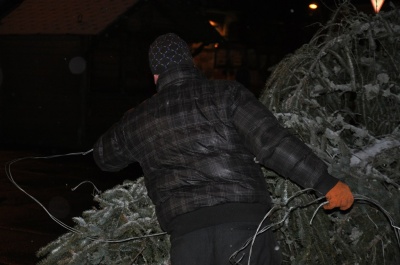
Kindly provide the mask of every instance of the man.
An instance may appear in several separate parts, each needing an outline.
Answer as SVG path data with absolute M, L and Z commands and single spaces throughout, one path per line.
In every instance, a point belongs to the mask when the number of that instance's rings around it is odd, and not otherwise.
M 156 213 L 161 227 L 171 235 L 171 265 L 213 264 L 220 265 L 230 264 L 229 259 L 255 232 L 258 225 L 272 205 L 263 174 L 258 162 L 306 188 L 312 188 L 320 195 L 325 195 L 330 204 L 325 205 L 326 210 L 338 207 L 343 210 L 350 208 L 353 202 L 353 195 L 347 185 L 328 174 L 325 164 L 304 144 L 279 125 L 273 114 L 268 110 L 242 85 L 235 81 L 205 79 L 193 64 L 193 59 L 186 43 L 175 34 L 170 33 L 158 37 L 149 48 L 149 60 L 158 93 L 124 115 L 122 119 L 105 133 L 94 146 L 94 158 L 100 168 L 107 171 L 118 171 L 134 161 L 139 162 L 143 170 L 148 193 L 156 207 Z M 251 256 L 252 264 L 281 264 L 279 247 L 271 230 L 256 237 Z M 246 261 L 250 252 L 248 248 L 239 255 Z

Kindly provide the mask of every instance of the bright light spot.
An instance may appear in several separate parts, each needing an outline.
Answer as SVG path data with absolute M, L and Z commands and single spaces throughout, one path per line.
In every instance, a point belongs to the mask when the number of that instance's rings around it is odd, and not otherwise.
M 214 21 L 210 20 L 209 23 L 210 25 L 214 27 L 219 26 L 217 25 L 219 24 Z
M 309 8 L 313 10 L 316 10 L 318 7 L 319 6 L 315 3 L 311 3 L 310 5 L 309 3 Z
M 382 6 L 385 1 L 386 0 L 371 0 L 371 3 L 374 9 L 375 13 L 379 13 L 380 10 Z

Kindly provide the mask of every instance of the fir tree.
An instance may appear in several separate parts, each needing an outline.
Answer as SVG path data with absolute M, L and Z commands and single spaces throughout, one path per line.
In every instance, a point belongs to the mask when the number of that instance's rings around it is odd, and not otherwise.
M 278 205 L 285 205 L 279 214 L 272 216 L 277 221 L 281 220 L 291 206 L 296 208 L 284 223 L 277 228 L 276 232 L 279 236 L 286 264 L 400 264 L 400 243 L 399 239 L 400 207 L 400 69 L 400 10 L 395 9 L 390 12 L 369 16 L 357 12 L 353 6 L 344 3 L 337 11 L 329 22 L 310 42 L 279 63 L 269 79 L 260 100 L 273 111 L 278 119 L 295 134 L 312 148 L 319 157 L 325 161 L 331 174 L 345 181 L 353 190 L 356 200 L 352 209 L 345 213 L 337 211 L 318 214 L 310 225 L 313 215 L 318 209 L 314 205 L 305 207 L 314 197 L 299 191 L 299 187 L 290 182 L 274 176 L 272 172 L 267 180 L 271 185 L 271 189 Z M 294 195 L 295 199 L 288 203 L 286 198 Z
M 77 225 L 74 230 L 60 237 L 43 248 L 38 252 L 38 256 L 47 256 L 40 263 L 41 265 L 50 264 L 74 264 L 78 265 L 93 264 L 168 264 L 169 256 L 169 238 L 161 231 L 155 215 L 154 207 L 148 196 L 142 177 L 134 181 L 126 181 L 122 184 L 95 196 L 94 200 L 98 203 L 99 209 L 86 210 L 82 216 L 73 218 Z
M 390 12 L 369 16 L 357 12 L 354 7 L 346 3 L 339 7 L 332 18 L 310 42 L 280 62 L 268 80 L 260 100 L 273 111 L 282 124 L 289 129 L 312 148 L 319 157 L 325 161 L 331 174 L 345 181 L 354 191 L 356 200 L 352 209 L 346 212 L 335 211 L 327 212 L 320 210 L 324 198 L 317 198 L 312 191 L 305 190 L 264 168 L 264 172 L 273 198 L 274 208 L 267 214 L 274 223 L 267 227 L 260 225 L 260 231 L 273 228 L 279 240 L 285 264 L 400 264 L 400 153 L 400 10 L 394 9 Z M 38 255 L 43 258 L 40 264 L 168 264 L 169 239 L 161 231 L 156 219 L 153 206 L 146 193 L 142 177 L 136 181 L 128 181 L 95 197 L 100 209 L 87 210 L 82 216 L 74 219 L 77 224 L 74 230 L 60 237 L 40 250 Z M 136 238 L 147 235 L 154 235 L 146 238 Z

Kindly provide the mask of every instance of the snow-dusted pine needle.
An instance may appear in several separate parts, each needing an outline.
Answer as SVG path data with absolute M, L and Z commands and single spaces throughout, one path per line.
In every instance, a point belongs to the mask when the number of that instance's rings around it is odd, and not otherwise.
M 310 189 L 305 189 L 297 192 L 288 199 L 285 205 L 281 206 L 275 206 L 270 209 L 259 224 L 259 225 L 253 237 L 249 238 L 241 248 L 233 253 L 229 259 L 232 264 L 240 264 L 244 257 L 244 255 L 237 259 L 237 256 L 248 247 L 250 246 L 249 255 L 247 264 L 250 265 L 251 258 L 252 254 L 252 250 L 256 237 L 260 235 L 266 231 L 274 227 L 278 226 L 288 219 L 290 215 L 295 209 L 304 208 L 314 204 L 320 201 L 325 199 L 325 197 L 320 197 L 315 200 L 310 201 L 306 203 L 293 206 L 288 208 L 289 201 L 295 197 L 308 191 Z M 376 201 L 363 195 L 358 194 L 354 194 L 355 203 L 367 203 L 372 205 L 378 208 L 385 216 L 389 221 L 391 226 L 394 230 L 395 236 L 400 249 L 400 227 L 394 224 L 394 220 L 390 213 L 385 209 Z M 281 220 L 263 227 L 262 226 L 266 219 L 271 216 L 271 214 L 278 210 L 285 210 L 285 214 Z M 322 206 L 328 203 L 326 200 L 325 202 L 321 203 L 314 212 L 310 221 L 310 225 L 312 225 L 312 222 L 317 213 Z
M 137 240 L 153 237 L 161 236 L 166 234 L 165 232 L 161 233 L 145 235 L 141 236 L 121 239 L 105 239 L 98 237 L 94 237 L 80 231 L 64 223 L 49 212 L 46 208 L 40 201 L 30 194 L 17 184 L 13 177 L 11 170 L 11 166 L 17 162 L 24 160 L 33 159 L 49 159 L 69 156 L 80 155 L 86 155 L 92 152 L 93 148 L 85 152 L 79 152 L 63 154 L 48 156 L 33 156 L 18 158 L 5 163 L 5 171 L 6 175 L 12 184 L 38 204 L 47 214 L 51 219 L 62 227 L 71 232 L 77 234 L 86 238 L 93 241 L 98 241 L 106 243 L 123 243 L 128 241 Z M 83 184 L 88 182 L 92 184 L 98 193 L 102 192 L 90 181 L 84 181 L 76 186 L 71 190 L 73 191 Z

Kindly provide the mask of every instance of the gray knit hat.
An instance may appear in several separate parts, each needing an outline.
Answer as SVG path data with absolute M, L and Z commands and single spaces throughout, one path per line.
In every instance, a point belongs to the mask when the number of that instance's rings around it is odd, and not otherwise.
M 167 70 L 167 69 L 177 65 L 193 65 L 193 58 L 191 54 L 190 50 L 186 42 L 174 33 L 169 33 L 164 35 L 159 36 L 150 46 L 149 53 L 149 62 L 151 70 L 153 74 L 160 74 Z

